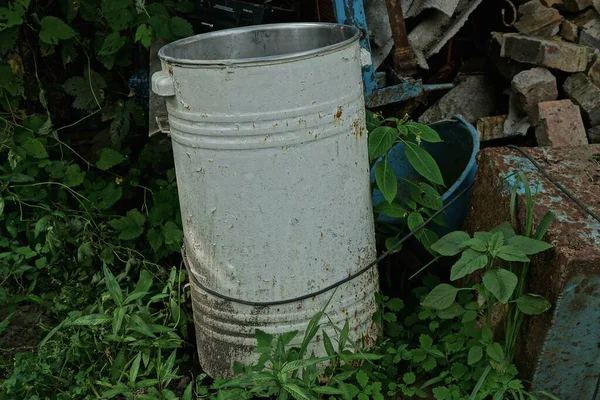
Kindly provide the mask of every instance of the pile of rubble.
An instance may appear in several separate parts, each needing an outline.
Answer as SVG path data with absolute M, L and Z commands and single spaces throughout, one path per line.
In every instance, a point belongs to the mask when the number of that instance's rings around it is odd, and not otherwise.
M 488 106 L 483 108 L 481 96 L 492 96 L 492 93 L 466 94 L 473 100 L 467 110 L 472 110 L 471 122 L 476 123 L 482 137 L 481 141 L 524 135 L 533 127 L 539 146 L 583 145 L 590 143 L 600 143 L 600 0 L 531 0 L 519 6 L 516 20 L 512 25 L 513 32 L 493 33 L 488 55 L 498 70 L 510 82 L 508 114 L 495 116 Z M 426 123 L 440 116 L 438 111 L 449 103 L 456 102 L 457 95 L 465 99 L 460 93 L 465 83 L 461 83 L 448 93 L 419 119 Z M 470 77 L 481 83 L 488 77 Z M 465 110 L 465 101 L 460 106 Z M 483 83 L 482 88 L 490 87 Z

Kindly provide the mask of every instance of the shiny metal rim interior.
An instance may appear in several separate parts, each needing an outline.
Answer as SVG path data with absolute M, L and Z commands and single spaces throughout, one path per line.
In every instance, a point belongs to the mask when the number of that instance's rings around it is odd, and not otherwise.
M 173 64 L 204 66 L 247 64 L 270 63 L 293 60 L 326 53 L 345 47 L 360 39 L 360 31 L 352 26 L 330 23 L 284 23 L 260 25 L 229 29 L 202 34 L 182 39 L 163 46 L 158 53 L 159 57 L 165 62 Z

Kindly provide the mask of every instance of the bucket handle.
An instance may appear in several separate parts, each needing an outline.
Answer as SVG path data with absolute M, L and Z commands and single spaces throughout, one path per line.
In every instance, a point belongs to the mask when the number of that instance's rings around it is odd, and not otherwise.
M 152 76 L 152 88 L 153 92 L 160 96 L 165 97 L 170 97 L 175 95 L 174 81 L 171 75 L 166 72 L 161 70 L 156 72 Z

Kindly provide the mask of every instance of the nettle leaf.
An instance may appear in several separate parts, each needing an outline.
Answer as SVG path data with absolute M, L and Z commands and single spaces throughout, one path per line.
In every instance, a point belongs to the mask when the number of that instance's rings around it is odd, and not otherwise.
M 513 237 L 508 240 L 508 245 L 509 245 L 519 250 L 526 255 L 531 255 L 539 253 L 548 250 L 554 246 L 543 241 L 538 240 L 519 235 Z
M 426 307 L 432 308 L 440 310 L 445 309 L 449 307 L 454 303 L 456 296 L 459 291 L 460 290 L 448 284 L 440 284 L 433 289 L 426 297 L 421 304 Z
M 96 163 L 97 167 L 103 170 L 108 170 L 114 166 L 119 164 L 125 160 L 125 157 L 120 153 L 110 148 L 104 148 L 99 151 L 98 157 L 98 161 Z
M 114 229 L 119 232 L 119 239 L 124 240 L 130 240 L 135 239 L 141 235 L 144 232 L 145 216 L 135 209 L 132 209 L 126 213 L 126 216 L 115 220 L 109 221 L 109 225 Z
M 144 47 L 148 49 L 151 44 L 152 38 L 152 28 L 145 24 L 141 24 L 143 25 L 139 25 L 136 31 L 135 38 L 135 42 L 141 42 Z
M 496 251 L 496 256 L 506 261 L 529 262 L 530 260 L 524 252 L 515 247 L 510 245 L 507 245 L 502 247 Z
M 52 16 L 46 16 L 40 21 L 41 29 L 39 35 L 41 41 L 48 44 L 53 45 L 58 44 L 59 40 L 67 40 L 75 36 L 76 32 L 68 25 L 60 19 L 56 17 Z
M 385 126 L 379 126 L 381 127 L 376 127 L 373 131 L 369 133 L 368 140 L 368 152 L 370 160 L 374 160 L 389 150 L 392 146 L 397 138 L 398 132 L 397 130 L 391 127 Z
M 408 129 L 412 133 L 418 136 L 423 140 L 427 142 L 433 143 L 437 143 L 442 142 L 442 140 L 437 132 L 430 127 L 426 125 L 411 121 L 404 124 Z
M 109 34 L 104 40 L 100 50 L 99 50 L 98 54 L 102 56 L 106 56 L 114 54 L 118 52 L 122 48 L 125 43 L 126 39 L 125 37 L 120 36 L 119 32 L 116 31 Z
M 442 175 L 437 164 L 433 158 L 425 149 L 418 145 L 408 141 L 404 141 L 405 145 L 405 153 L 408 160 L 411 165 L 417 172 L 428 180 L 436 184 L 443 185 L 444 183 Z
M 504 244 L 504 238 L 502 232 L 497 232 L 493 233 L 488 243 L 488 247 L 490 251 L 495 251 L 501 248 Z
M 390 166 L 386 155 L 386 157 L 383 160 L 375 165 L 375 174 L 377 186 L 381 192 L 388 203 L 392 203 L 397 193 L 397 179 Z
M 94 71 L 87 68 L 85 68 L 83 77 L 78 76 L 68 79 L 63 85 L 63 89 L 70 95 L 76 97 L 72 105 L 74 108 L 82 110 L 92 110 L 97 109 L 104 99 L 104 93 L 103 89 L 106 88 L 106 83 L 100 75 Z
M 404 218 L 408 212 L 407 210 L 400 205 L 394 202 L 390 203 L 383 202 L 374 207 L 374 211 L 379 214 L 385 215 L 394 218 Z
M 187 37 L 193 35 L 193 29 L 191 24 L 184 19 L 180 17 L 172 17 L 169 23 L 171 31 L 176 37 Z
M 164 242 L 168 250 L 175 251 L 180 251 L 183 241 L 183 231 L 172 221 L 167 221 L 163 227 Z
M 543 313 L 551 308 L 551 303 L 543 297 L 539 295 L 533 294 L 525 294 L 517 299 L 516 302 L 518 309 L 523 313 L 529 315 L 537 315 Z
M 454 281 L 464 277 L 484 267 L 488 264 L 488 259 L 487 255 L 478 252 L 471 249 L 466 249 L 462 254 L 461 258 L 452 266 L 450 280 Z
M 484 285 L 502 304 L 506 304 L 510 299 L 515 289 L 518 282 L 518 277 L 513 273 L 505 269 L 491 269 L 493 270 L 486 271 L 482 278 Z
M 157 229 L 152 228 L 154 229 L 149 230 L 147 234 L 147 238 L 148 242 L 152 248 L 153 251 L 158 251 L 164 243 L 164 237 L 161 232 Z
M 438 253 L 443 256 L 454 256 L 462 251 L 468 247 L 464 243 L 471 238 L 466 232 L 460 231 L 456 231 L 448 234 L 444 236 L 431 246 L 432 249 Z
M 30 139 L 21 145 L 21 147 L 26 153 L 26 154 L 38 159 L 47 158 L 48 154 L 43 144 L 39 140 L 34 138 L 30 138 Z

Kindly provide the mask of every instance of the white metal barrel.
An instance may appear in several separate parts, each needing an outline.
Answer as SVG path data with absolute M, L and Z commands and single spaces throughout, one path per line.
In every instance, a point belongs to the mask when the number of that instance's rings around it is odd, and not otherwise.
M 333 322 L 341 328 L 348 319 L 353 340 L 369 344 L 375 340 L 380 328 L 371 320 L 376 308 L 374 296 L 379 287 L 376 268 L 336 288 L 308 299 L 273 305 L 262 303 L 288 300 L 317 291 L 348 277 L 373 261 L 376 255 L 371 200 L 358 29 L 347 26 L 321 23 L 266 25 L 225 30 L 183 39 L 164 46 L 159 52 L 163 70 L 153 74 L 152 86 L 157 95 L 165 96 L 174 154 L 184 233 L 185 255 L 191 277 L 192 297 L 199 358 L 204 370 L 211 376 L 229 376 L 234 361 L 249 363 L 255 360 L 255 329 L 277 334 L 296 330 L 300 332 L 295 343 L 299 343 L 310 319 L 330 301 L 323 323 Z M 319 334 L 308 351 L 323 352 Z M 332 338 L 338 336 L 330 325 L 324 328 Z

